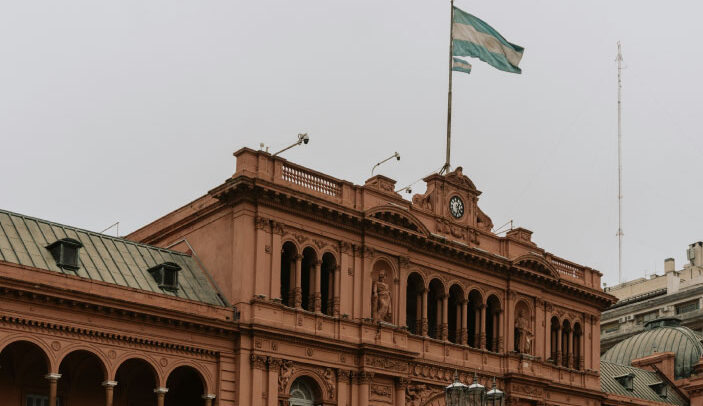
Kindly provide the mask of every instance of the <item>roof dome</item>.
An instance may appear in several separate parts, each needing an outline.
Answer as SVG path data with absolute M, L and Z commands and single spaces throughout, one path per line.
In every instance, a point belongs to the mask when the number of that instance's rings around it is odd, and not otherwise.
M 689 377 L 693 371 L 693 367 L 703 355 L 703 345 L 701 341 L 703 337 L 689 328 L 680 325 L 673 319 L 659 319 L 646 324 L 643 332 L 628 338 L 617 344 L 601 356 L 601 360 L 623 365 L 630 366 L 633 360 L 651 355 L 656 352 L 673 352 L 675 356 L 674 374 L 676 379 Z

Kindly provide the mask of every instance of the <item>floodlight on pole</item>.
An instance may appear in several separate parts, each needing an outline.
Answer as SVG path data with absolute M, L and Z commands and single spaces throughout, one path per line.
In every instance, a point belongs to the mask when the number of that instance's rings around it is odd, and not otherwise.
M 376 168 L 382 164 L 394 158 L 399 161 L 400 159 L 400 154 L 397 152 L 394 153 L 394 154 L 387 158 L 379 162 L 374 165 L 371 171 L 371 175 L 373 176 L 373 174 Z
M 294 143 L 287 147 L 273 154 L 273 156 L 277 156 L 282 153 L 296 146 L 303 144 L 308 144 L 309 142 L 309 137 L 307 133 L 301 133 L 299 134 L 298 135 L 298 140 Z

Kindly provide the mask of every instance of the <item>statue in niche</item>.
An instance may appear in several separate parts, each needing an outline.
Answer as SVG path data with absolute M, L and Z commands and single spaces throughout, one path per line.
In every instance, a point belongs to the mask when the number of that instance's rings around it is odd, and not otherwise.
M 530 321 L 524 308 L 518 309 L 518 316 L 515 322 L 516 351 L 524 354 L 531 354 L 534 336 L 530 328 Z
M 384 270 L 380 270 L 377 280 L 372 283 L 372 314 L 374 321 L 392 322 L 391 313 L 392 304 L 391 293 L 389 285 L 385 282 L 386 274 Z

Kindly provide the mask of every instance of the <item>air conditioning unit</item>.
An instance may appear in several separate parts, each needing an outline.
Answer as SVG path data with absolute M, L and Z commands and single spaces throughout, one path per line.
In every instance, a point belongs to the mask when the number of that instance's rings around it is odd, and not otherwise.
M 621 323 L 621 324 L 626 322 L 626 320 L 627 322 L 626 317 L 622 317 L 618 319 L 618 322 Z
M 635 316 L 634 318 L 634 315 L 629 315 L 625 317 L 626 321 L 630 321 L 634 320 Z

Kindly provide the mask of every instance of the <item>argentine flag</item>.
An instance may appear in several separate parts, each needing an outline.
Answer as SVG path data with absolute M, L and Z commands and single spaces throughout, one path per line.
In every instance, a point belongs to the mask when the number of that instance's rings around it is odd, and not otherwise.
M 509 42 L 495 30 L 486 23 L 478 18 L 455 7 L 454 8 L 452 30 L 453 56 L 465 56 L 476 57 L 498 69 L 508 72 L 520 74 L 521 70 L 518 65 L 523 55 L 524 48 Z M 453 66 L 453 70 L 458 70 Z

